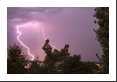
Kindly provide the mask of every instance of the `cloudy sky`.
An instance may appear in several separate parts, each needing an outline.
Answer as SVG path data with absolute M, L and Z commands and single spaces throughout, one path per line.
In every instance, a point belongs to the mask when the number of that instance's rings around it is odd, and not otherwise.
M 19 43 L 22 47 L 25 53 L 27 54 L 27 50 L 18 42 L 17 37 L 18 36 L 16 27 L 19 26 L 22 28 L 19 29 L 22 34 L 19 38 L 24 44 L 30 48 L 30 52 L 36 57 L 34 58 L 38 57 L 40 60 L 44 60 L 45 54 L 43 50 L 42 51 L 42 47 L 44 43 L 45 42 L 44 37 L 49 39 L 52 45 L 53 45 L 59 50 L 64 47 L 65 44 L 70 44 L 69 51 L 72 54 L 70 55 L 77 54 L 81 54 L 81 59 L 84 61 L 98 61 L 97 57 L 94 55 L 97 53 L 102 54 L 102 51 L 98 41 L 95 39 L 96 35 L 93 29 L 98 27 L 98 25 L 95 25 L 93 15 L 95 12 L 93 7 L 89 8 L 84 7 L 82 8 L 77 7 L 75 8 L 65 7 L 67 8 L 59 7 L 35 7 L 8 7 L 7 10 L 7 23 L 8 28 L 7 33 L 7 40 L 8 46 L 13 44 L 15 43 Z M 25 25 L 28 24 L 30 25 Z

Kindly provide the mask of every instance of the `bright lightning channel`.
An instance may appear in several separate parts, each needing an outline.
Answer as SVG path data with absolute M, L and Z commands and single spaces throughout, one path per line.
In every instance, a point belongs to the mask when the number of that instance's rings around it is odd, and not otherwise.
M 33 54 L 30 53 L 30 48 L 27 46 L 19 39 L 22 34 L 22 32 L 20 32 L 19 28 L 32 25 L 33 23 L 36 27 L 38 25 L 36 21 L 36 23 L 32 22 L 28 22 L 28 23 L 22 25 L 16 26 L 17 30 L 17 35 L 18 33 L 17 39 L 21 45 L 27 49 L 28 54 L 32 57 L 31 60 L 34 60 L 34 58 Z M 42 27 L 43 31 L 43 36 L 44 40 L 46 40 L 48 39 L 44 36 L 46 35 L 43 25 Z M 53 44 L 49 44 L 55 49 L 56 48 Z
M 21 45 L 27 49 L 28 53 L 31 57 L 31 60 L 34 60 L 34 58 L 33 54 L 30 53 L 30 51 L 29 47 L 24 44 L 19 38 L 22 34 L 19 30 L 20 26 L 16 26 L 17 30 L 17 35 L 18 33 L 17 39 L 21 44 Z
M 44 40 L 48 40 L 47 39 L 45 36 L 45 34 L 46 34 L 44 29 L 43 27 L 43 36 Z M 53 44 L 49 44 L 55 49 L 56 48 Z

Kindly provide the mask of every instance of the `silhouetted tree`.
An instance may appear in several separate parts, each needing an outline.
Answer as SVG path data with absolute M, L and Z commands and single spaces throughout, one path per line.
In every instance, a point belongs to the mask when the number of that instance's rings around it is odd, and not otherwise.
M 81 56 L 79 55 L 75 55 L 67 57 L 63 63 L 61 64 L 62 72 L 60 73 L 71 74 L 90 74 L 94 73 L 94 70 L 97 70 L 97 65 L 96 67 L 95 63 L 91 62 L 82 62 L 81 60 Z
M 26 73 L 25 64 L 26 66 L 27 62 L 22 54 L 22 49 L 19 45 L 15 44 L 14 45 L 9 47 L 8 49 L 8 53 L 7 64 L 7 73 L 10 74 L 24 73 Z
M 49 39 L 47 39 L 43 47 L 42 48 L 48 56 L 51 56 L 52 52 L 52 48 L 50 44 L 49 43 Z
M 98 19 L 94 21 L 95 23 L 99 25 L 99 28 L 94 30 L 95 31 L 97 35 L 97 39 L 100 43 L 101 46 L 103 50 L 103 54 L 101 58 L 100 59 L 97 53 L 96 55 L 98 58 L 98 59 L 102 60 L 100 61 L 104 63 L 104 73 L 109 73 L 109 8 L 107 7 L 97 7 L 99 8 L 95 8 L 95 13 L 94 17 L 95 17 Z
M 81 63 L 80 59 L 81 59 L 80 55 L 73 55 L 75 56 L 70 56 L 64 59 L 64 61 L 61 65 L 60 67 L 62 68 L 62 73 L 70 74 L 75 73 L 80 73 L 80 69 L 79 71 L 80 68 L 79 67 Z
M 76 74 L 74 73 L 79 74 L 86 74 L 91 73 L 89 74 L 95 73 L 97 73 L 93 71 L 97 70 L 97 67 L 95 63 L 87 62 L 83 62 L 81 61 L 81 57 L 80 55 L 76 55 L 70 56 L 69 50 L 69 46 L 67 43 L 64 47 L 64 49 L 63 47 L 60 51 L 56 49 L 55 48 L 53 52 L 51 47 L 45 48 L 45 47 L 49 45 L 49 40 L 47 45 L 47 42 L 46 44 L 47 40 L 46 40 L 45 44 L 43 45 L 45 46 L 41 48 L 45 51 L 46 55 L 47 54 L 45 59 L 44 62 L 46 63 L 44 63 L 46 67 L 48 70 L 47 69 L 46 73 L 54 73 L 69 74 Z
M 47 74 L 49 69 L 50 68 L 45 65 L 43 65 L 43 63 L 38 60 L 34 60 L 36 61 L 31 61 L 30 67 L 28 68 L 28 72 L 26 73 L 31 74 Z
M 67 57 L 65 56 L 70 56 L 69 49 L 69 45 L 67 43 L 62 50 L 61 48 L 61 55 Z

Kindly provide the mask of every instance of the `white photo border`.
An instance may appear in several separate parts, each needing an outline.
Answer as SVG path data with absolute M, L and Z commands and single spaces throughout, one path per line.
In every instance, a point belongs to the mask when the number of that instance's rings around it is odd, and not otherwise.
M 116 81 L 116 0 L 0 0 L 0 35 L 0 70 L 0 81 Z M 109 7 L 109 74 L 7 74 L 7 7 Z

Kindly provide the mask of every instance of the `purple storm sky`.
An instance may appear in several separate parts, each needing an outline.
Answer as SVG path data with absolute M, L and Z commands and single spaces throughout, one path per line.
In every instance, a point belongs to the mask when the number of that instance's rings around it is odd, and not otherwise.
M 20 38 L 21 41 L 30 48 L 31 53 L 35 55 L 34 56 L 39 58 L 40 60 L 44 60 L 45 54 L 43 50 L 42 51 L 42 47 L 45 41 L 43 37 L 42 27 L 45 31 L 45 37 L 51 40 L 49 41 L 59 50 L 64 47 L 65 44 L 69 44 L 70 45 L 69 50 L 72 55 L 75 54 L 81 54 L 81 60 L 86 61 L 98 61 L 98 60 L 95 54 L 97 53 L 101 55 L 102 55 L 102 50 L 98 41 L 95 39 L 96 35 L 93 29 L 99 27 L 94 22 L 95 17 L 94 19 L 93 15 L 95 12 L 93 7 L 70 7 L 47 7 L 8 7 L 7 10 L 7 15 L 8 25 L 7 23 L 8 29 L 7 33 L 8 37 L 7 38 L 8 42 L 8 46 L 14 44 L 14 43 L 18 43 L 21 45 L 18 41 L 17 38 L 16 26 L 19 25 L 25 24 L 25 23 L 33 21 L 38 23 L 41 25 L 36 26 L 34 25 L 23 27 L 19 29 L 22 33 L 21 37 Z M 22 46 L 23 49 L 26 54 L 27 54 L 27 50 Z

